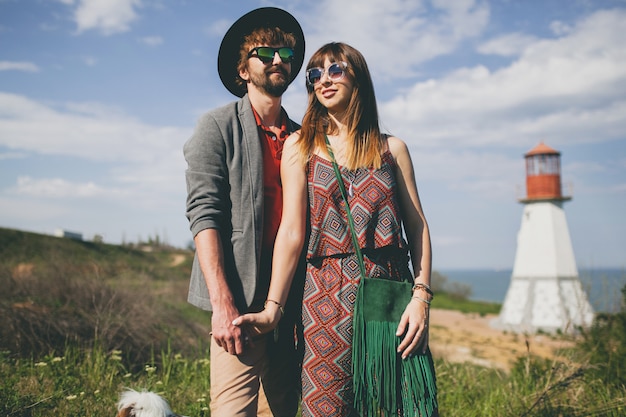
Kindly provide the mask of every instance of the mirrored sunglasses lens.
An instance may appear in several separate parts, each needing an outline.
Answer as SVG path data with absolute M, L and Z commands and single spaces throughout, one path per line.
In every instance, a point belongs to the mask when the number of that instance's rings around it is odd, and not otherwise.
M 307 72 L 307 78 L 308 82 L 312 85 L 318 83 L 320 80 L 322 76 L 322 70 L 318 68 L 312 68 L 314 69 L 309 69 Z
M 261 48 L 257 48 L 257 55 L 261 61 L 266 62 L 266 63 L 271 61 L 272 59 L 273 61 L 274 54 L 274 50 L 273 48 L 263 47 L 259 47 Z
M 294 51 L 290 48 L 285 48 L 287 47 L 283 48 L 280 48 L 278 51 L 279 56 L 284 63 L 288 63 L 292 61 L 294 56 Z
M 328 69 L 328 74 L 329 78 L 334 80 L 337 79 L 341 78 L 343 75 L 343 68 L 338 64 L 332 64 Z

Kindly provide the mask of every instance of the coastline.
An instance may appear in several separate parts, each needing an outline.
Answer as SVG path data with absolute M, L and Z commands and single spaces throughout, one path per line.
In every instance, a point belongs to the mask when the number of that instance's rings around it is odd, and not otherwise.
M 472 291 L 469 299 L 473 301 L 485 301 L 503 304 L 510 282 L 512 273 L 512 269 L 437 269 L 436 271 L 447 278 L 447 284 L 455 282 L 469 286 Z M 579 278 L 583 287 L 587 293 L 591 304 L 596 312 L 618 312 L 622 298 L 621 290 L 626 284 L 626 268 L 579 268 Z

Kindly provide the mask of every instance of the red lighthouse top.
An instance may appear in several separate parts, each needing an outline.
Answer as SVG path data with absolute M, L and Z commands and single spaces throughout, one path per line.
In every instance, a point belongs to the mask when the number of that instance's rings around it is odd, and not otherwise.
M 560 161 L 560 153 L 542 142 L 524 155 L 526 164 L 526 182 L 527 198 L 519 200 L 524 203 L 535 201 L 540 201 L 555 200 L 559 201 L 570 200 L 571 197 L 562 195 L 561 186 Z

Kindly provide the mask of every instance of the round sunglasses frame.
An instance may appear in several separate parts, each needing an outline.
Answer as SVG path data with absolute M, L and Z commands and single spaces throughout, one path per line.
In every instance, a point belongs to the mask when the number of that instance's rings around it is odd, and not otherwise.
M 339 61 L 330 64 L 327 68 L 316 67 L 308 69 L 306 72 L 306 81 L 309 86 L 314 86 L 320 83 L 325 74 L 327 74 L 329 79 L 334 82 L 341 80 L 345 76 L 348 65 L 345 61 Z M 310 74 L 316 70 L 315 76 L 315 80 L 311 82 L 312 75 Z

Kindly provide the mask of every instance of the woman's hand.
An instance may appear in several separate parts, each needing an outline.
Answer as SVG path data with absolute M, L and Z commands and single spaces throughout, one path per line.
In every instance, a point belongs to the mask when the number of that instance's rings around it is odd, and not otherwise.
M 396 336 L 400 337 L 404 336 L 402 341 L 398 347 L 397 352 L 401 353 L 402 359 L 406 359 L 420 347 L 422 348 L 422 353 L 425 353 L 428 347 L 428 333 L 429 311 L 429 305 L 418 299 L 412 298 L 405 309 L 400 321 L 396 334 Z
M 232 324 L 242 328 L 246 328 L 248 334 L 255 336 L 265 334 L 270 332 L 276 328 L 282 315 L 280 308 L 276 305 L 272 303 L 268 303 L 262 312 L 255 313 L 250 313 L 242 315 L 233 320 Z

